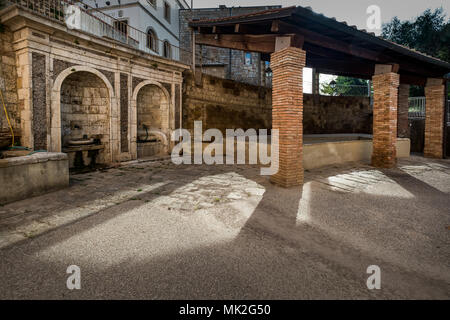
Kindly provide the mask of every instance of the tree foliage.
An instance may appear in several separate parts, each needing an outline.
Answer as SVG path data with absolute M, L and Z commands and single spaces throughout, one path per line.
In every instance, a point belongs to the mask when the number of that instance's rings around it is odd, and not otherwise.
M 382 37 L 386 39 L 430 55 L 445 61 L 450 62 L 450 20 L 446 19 L 446 16 L 442 7 L 433 11 L 428 9 L 419 16 L 412 20 L 408 21 L 401 21 L 395 16 L 390 22 L 383 25 L 382 32 Z M 423 96 L 424 92 L 423 87 L 411 86 L 410 96 Z
M 383 25 L 382 32 L 382 37 L 386 39 L 417 50 L 445 61 L 450 62 L 450 20 L 447 20 L 442 7 L 432 11 L 429 8 L 413 20 L 407 21 L 400 21 L 398 17 L 394 17 L 390 22 Z
M 342 76 L 338 76 L 333 80 L 328 83 L 323 83 L 321 86 L 321 93 L 325 95 L 338 96 L 342 95 L 343 96 L 363 96 L 368 94 L 368 81 L 366 80 L 355 78 Z

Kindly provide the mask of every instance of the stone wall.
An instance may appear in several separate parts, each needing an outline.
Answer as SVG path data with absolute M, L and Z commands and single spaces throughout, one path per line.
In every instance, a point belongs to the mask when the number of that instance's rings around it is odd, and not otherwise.
M 199 120 L 203 121 L 203 129 L 216 128 L 223 132 L 227 129 L 234 129 L 241 128 L 246 130 L 250 128 L 259 129 L 272 128 L 272 89 L 222 79 L 208 75 L 203 75 L 201 85 L 196 86 L 191 72 L 185 72 L 183 92 L 183 128 L 192 130 L 194 121 Z M 305 134 L 359 133 L 372 134 L 372 110 L 369 97 L 341 97 L 319 96 L 303 94 L 304 104 L 303 125 Z
M 64 148 L 69 140 L 80 139 L 85 135 L 90 139 L 100 139 L 102 144 L 105 148 L 104 153 L 109 153 L 110 133 L 109 117 L 110 111 L 110 101 L 107 88 L 103 81 L 95 75 L 87 72 L 75 72 L 64 80 L 61 89 L 61 121 L 62 143 Z M 98 163 L 104 163 L 106 156 L 101 152 L 97 160 Z
M 20 109 L 17 94 L 17 82 L 20 81 L 17 77 L 15 54 L 12 47 L 12 32 L 6 27 L 0 34 L 0 88 L 2 91 L 4 100 L 10 120 L 15 132 L 20 133 Z M 2 137 L 8 140 L 10 139 L 10 131 L 4 111 L 3 106 L 0 101 L 0 141 Z
M 185 72 L 183 91 L 183 128 L 193 131 L 194 121 L 199 120 L 203 121 L 203 129 L 216 128 L 225 133 L 225 129 L 235 129 L 240 128 L 244 129 L 253 128 L 258 129 L 271 128 L 271 91 L 270 89 L 218 78 L 208 75 L 203 75 L 201 85 L 196 86 L 194 78 L 191 72 Z
M 163 92 L 158 86 L 152 85 L 145 85 L 139 92 L 137 98 L 137 112 L 138 130 L 143 128 L 144 125 L 151 130 L 162 130 L 167 131 L 169 126 L 168 109 L 168 103 L 167 98 Z
M 339 96 L 335 97 L 304 94 L 303 117 L 303 129 L 305 134 L 322 134 L 345 133 L 359 133 L 372 134 L 373 120 L 373 111 L 371 106 L 369 97 L 351 97 Z
M 251 53 L 251 64 L 245 64 L 245 56 L 243 51 L 212 47 L 208 46 L 202 46 L 201 55 L 200 54 L 200 46 L 197 46 L 197 65 L 205 64 L 209 74 L 254 85 L 261 85 L 265 83 L 265 78 L 264 66 L 259 53 Z M 191 31 L 188 25 L 189 20 L 194 19 L 214 19 L 251 13 L 279 7 L 280 6 L 260 6 L 258 7 L 233 7 L 211 8 L 188 10 L 180 10 L 180 47 L 185 50 L 181 50 L 181 57 L 182 61 L 188 64 L 192 64 L 192 42 Z M 224 66 L 220 68 L 210 67 L 210 65 L 223 64 Z M 200 56 L 204 56 L 201 61 Z

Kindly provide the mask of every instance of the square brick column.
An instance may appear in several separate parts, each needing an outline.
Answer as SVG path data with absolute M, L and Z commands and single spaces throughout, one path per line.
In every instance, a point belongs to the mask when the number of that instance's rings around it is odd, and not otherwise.
M 398 97 L 398 112 L 397 136 L 400 138 L 410 138 L 410 130 L 408 118 L 409 104 L 409 97 L 410 85 L 404 84 L 400 84 L 399 88 Z
M 424 156 L 430 158 L 443 158 L 444 119 L 445 111 L 445 87 L 443 79 L 428 79 L 425 89 L 426 103 L 425 137 Z
M 306 62 L 306 52 L 301 49 L 292 47 L 291 46 L 271 54 L 271 68 L 273 72 L 272 107 L 272 128 L 279 130 L 279 172 L 271 177 L 272 182 L 285 188 L 302 185 L 303 183 L 303 159 L 302 155 L 303 139 L 303 68 Z
M 381 168 L 393 168 L 396 164 L 396 152 L 397 130 L 397 114 L 398 96 L 399 74 L 391 72 L 377 74 L 373 76 L 374 97 L 373 114 L 373 144 L 372 165 Z

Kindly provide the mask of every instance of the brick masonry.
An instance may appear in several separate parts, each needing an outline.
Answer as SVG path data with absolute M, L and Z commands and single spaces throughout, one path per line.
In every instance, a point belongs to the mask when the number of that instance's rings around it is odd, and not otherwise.
M 303 184 L 303 159 L 302 155 L 303 143 L 303 68 L 306 63 L 306 52 L 300 49 L 294 48 L 287 48 L 271 54 L 271 65 L 273 72 L 272 119 L 272 129 L 279 129 L 279 169 L 277 174 L 271 176 L 271 181 L 285 188 L 301 185 Z
M 399 138 L 410 138 L 410 129 L 408 119 L 409 101 L 409 97 L 410 85 L 404 84 L 400 84 L 398 94 L 398 114 L 397 133 Z
M 393 168 L 396 164 L 396 152 L 397 130 L 397 115 L 398 97 L 399 75 L 391 72 L 373 76 L 374 97 L 373 116 L 373 146 L 372 165 L 376 167 L 385 168 Z
M 47 150 L 47 103 L 46 90 L 47 92 L 46 83 L 46 59 L 45 55 L 33 52 L 32 55 L 32 85 L 33 107 L 33 128 L 34 146 L 34 150 Z
M 424 154 L 425 157 L 434 158 L 443 158 L 443 140 L 444 130 L 443 126 L 445 110 L 444 98 L 445 86 L 442 84 L 434 84 L 425 86 L 426 106 L 425 133 Z

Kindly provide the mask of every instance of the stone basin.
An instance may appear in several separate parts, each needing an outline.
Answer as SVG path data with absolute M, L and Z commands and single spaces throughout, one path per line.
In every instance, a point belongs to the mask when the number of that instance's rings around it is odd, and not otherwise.
M 94 143 L 94 139 L 81 139 L 77 140 L 69 140 L 68 143 L 69 145 L 74 146 L 90 145 Z

